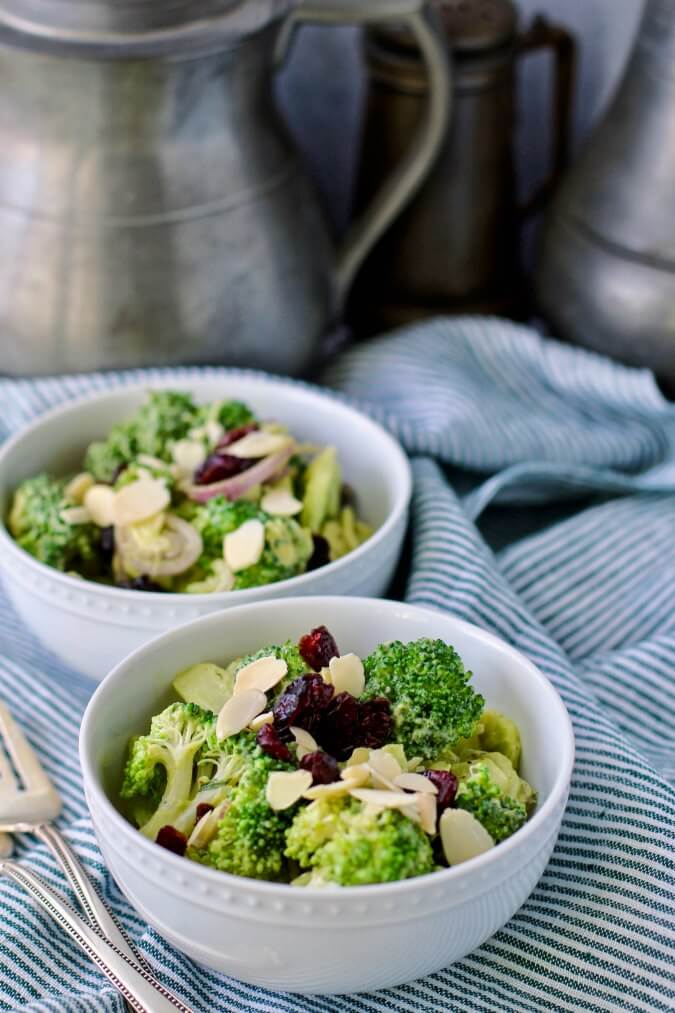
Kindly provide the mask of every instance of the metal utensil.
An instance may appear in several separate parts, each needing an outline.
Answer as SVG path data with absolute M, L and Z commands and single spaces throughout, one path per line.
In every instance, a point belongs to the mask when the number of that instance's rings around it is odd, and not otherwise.
M 59 831 L 45 821 L 56 818 L 61 810 L 61 799 L 40 764 L 39 760 L 6 706 L 0 703 L 0 755 L 0 833 L 33 833 L 48 847 L 61 867 L 83 910 L 86 920 L 79 916 L 65 900 L 36 874 L 11 860 L 0 859 L 0 873 L 9 877 L 31 894 L 38 902 L 86 952 L 120 991 L 134 1009 L 154 1013 L 178 1009 L 190 1013 L 190 1009 L 155 978 L 147 964 L 136 953 L 125 935 L 101 899 L 79 860 Z

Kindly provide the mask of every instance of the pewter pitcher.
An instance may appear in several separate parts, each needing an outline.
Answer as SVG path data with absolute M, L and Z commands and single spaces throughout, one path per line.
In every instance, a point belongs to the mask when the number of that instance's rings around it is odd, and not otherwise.
M 594 131 L 556 199 L 547 220 L 536 277 L 538 302 L 542 313 L 558 335 L 636 365 L 649 366 L 675 389 L 675 5 L 672 0 L 648 0 L 632 54 L 618 91 L 605 116 Z
M 448 60 L 420 0 L 206 0 L 198 5 L 188 0 L 0 0 L 0 372 L 37 373 L 182 362 L 219 362 L 299 374 L 312 363 L 320 336 L 337 317 L 348 289 L 365 255 L 423 181 L 440 147 L 449 110 Z M 294 29 L 302 22 L 365 23 L 385 19 L 404 21 L 415 35 L 424 54 L 433 88 L 415 141 L 338 252 L 333 249 L 312 188 L 276 111 L 272 93 L 274 71 L 285 58 Z

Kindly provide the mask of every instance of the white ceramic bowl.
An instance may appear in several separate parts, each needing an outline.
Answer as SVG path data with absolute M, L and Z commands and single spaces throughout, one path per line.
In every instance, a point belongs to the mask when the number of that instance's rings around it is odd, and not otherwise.
M 72 402 L 46 414 L 6 443 L 0 451 L 0 574 L 17 611 L 34 633 L 74 669 L 98 681 L 131 651 L 158 634 L 190 620 L 231 606 L 266 599 L 309 594 L 380 595 L 386 592 L 399 557 L 405 532 L 412 484 L 409 463 L 398 443 L 379 425 L 332 396 L 290 381 L 233 372 L 226 376 L 198 379 L 173 378 L 133 386 Z M 336 445 L 346 481 L 356 490 L 360 515 L 375 529 L 373 536 L 350 554 L 315 571 L 267 586 L 232 592 L 196 595 L 137 592 L 98 584 L 60 573 L 36 560 L 15 543 L 4 524 L 13 491 L 22 480 L 43 471 L 57 474 L 79 469 L 88 442 L 105 437 L 113 424 L 131 415 L 143 403 L 148 387 L 189 390 L 199 403 L 231 397 L 246 401 L 260 417 L 280 419 L 301 439 Z
M 313 597 L 244 606 L 198 620 L 144 646 L 114 670 L 92 696 L 81 727 L 80 754 L 86 796 L 105 862 L 132 905 L 162 936 L 199 963 L 257 985 L 294 992 L 327 993 L 377 989 L 408 981 L 447 966 L 477 947 L 509 920 L 536 886 L 554 847 L 566 802 L 573 763 L 574 743 L 571 723 L 560 697 L 542 673 L 521 654 L 485 631 L 446 614 L 389 601 L 353 598 Z M 330 628 L 342 650 L 364 655 L 384 640 L 436 636 L 453 644 L 474 673 L 474 683 L 489 703 L 517 721 L 523 739 L 523 775 L 540 793 L 537 809 L 524 828 L 489 852 L 462 865 L 401 883 L 324 890 L 306 889 L 235 877 L 176 856 L 143 837 L 120 815 L 110 800 L 119 785 L 127 742 L 165 702 L 173 675 L 190 664 L 208 660 L 222 662 L 267 644 L 295 638 L 322 622 Z

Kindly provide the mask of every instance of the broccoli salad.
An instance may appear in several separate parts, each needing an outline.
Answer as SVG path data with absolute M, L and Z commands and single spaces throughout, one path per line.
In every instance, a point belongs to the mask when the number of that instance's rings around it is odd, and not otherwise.
M 521 737 L 512 719 L 486 708 L 456 650 L 439 639 L 383 643 L 363 660 L 353 653 L 340 654 L 332 634 L 322 625 L 294 642 L 267 647 L 222 667 L 203 662 L 179 674 L 172 685 L 178 700 L 151 719 L 149 731 L 131 739 L 120 791 L 120 808 L 143 835 L 181 856 L 235 875 L 311 887 L 350 886 L 397 881 L 458 864 L 498 845 L 524 825 L 535 805 L 536 793 L 520 775 Z
M 230 400 L 197 406 L 189 394 L 169 390 L 153 392 L 134 416 L 112 428 L 106 440 L 88 446 L 81 473 L 61 478 L 42 474 L 24 481 L 15 492 L 8 520 L 9 530 L 19 545 L 40 561 L 59 570 L 97 581 L 139 590 L 205 593 L 243 589 L 273 583 L 314 569 L 352 551 L 373 533 L 356 514 L 351 490 L 344 485 L 335 448 L 302 444 L 281 423 L 260 421 L 244 403 Z

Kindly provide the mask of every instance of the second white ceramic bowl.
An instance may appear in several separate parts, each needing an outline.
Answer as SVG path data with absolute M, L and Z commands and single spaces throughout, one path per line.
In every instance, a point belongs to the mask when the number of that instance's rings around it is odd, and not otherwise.
M 306 594 L 380 595 L 386 592 L 399 557 L 406 528 L 412 481 L 408 460 L 397 442 L 382 427 L 332 395 L 291 381 L 235 372 L 197 380 L 180 376 L 131 386 L 71 402 L 44 415 L 5 444 L 0 451 L 0 571 L 8 593 L 22 619 L 41 640 L 74 669 L 98 681 L 131 651 L 160 633 L 202 615 L 252 601 Z M 4 524 L 13 491 L 22 480 L 39 473 L 63 474 L 80 469 L 85 449 L 92 440 L 104 438 L 115 423 L 132 415 L 145 400 L 148 389 L 174 388 L 191 392 L 198 403 L 233 397 L 248 403 L 260 417 L 284 421 L 298 438 L 321 445 L 336 445 L 345 480 L 355 489 L 360 514 L 374 529 L 373 537 L 345 557 L 309 573 L 280 582 L 246 590 L 204 595 L 167 594 L 131 591 L 86 581 L 57 571 L 37 561 L 15 543 Z
M 379 989 L 417 978 L 447 966 L 480 945 L 508 921 L 534 889 L 554 848 L 568 794 L 574 751 L 573 730 L 562 700 L 543 674 L 521 654 L 487 632 L 447 614 L 382 600 L 314 597 L 276 601 L 237 608 L 193 622 L 146 645 L 116 668 L 96 691 L 86 711 L 81 729 L 80 754 L 86 796 L 104 859 L 118 884 L 135 909 L 169 942 L 201 964 L 255 984 L 290 992 L 335 993 Z M 301 888 L 235 877 L 181 858 L 143 837 L 114 807 L 129 737 L 146 729 L 149 718 L 165 704 L 174 674 L 193 663 L 210 660 L 222 663 L 265 645 L 296 638 L 318 624 L 327 624 L 342 651 L 365 655 L 382 641 L 436 636 L 454 645 L 474 674 L 473 682 L 489 704 L 516 720 L 523 740 L 523 775 L 539 792 L 538 808 L 523 829 L 494 849 L 457 867 L 397 883 L 334 889 Z

